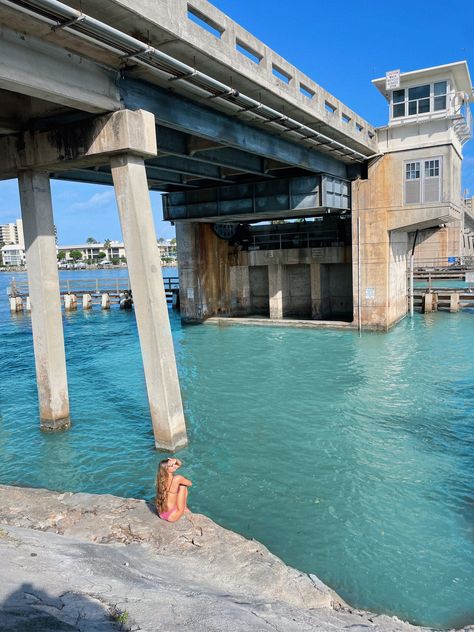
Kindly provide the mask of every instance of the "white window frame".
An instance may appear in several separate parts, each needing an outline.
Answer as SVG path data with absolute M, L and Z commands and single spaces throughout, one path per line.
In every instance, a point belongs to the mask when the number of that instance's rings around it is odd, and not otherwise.
M 443 156 L 434 156 L 432 157 L 427 157 L 407 159 L 403 163 L 403 204 L 406 206 L 414 206 L 427 203 L 436 203 L 442 201 L 443 189 Z M 420 175 L 419 179 L 420 183 L 420 202 L 406 202 L 406 183 L 408 180 L 406 176 L 407 174 L 407 164 L 420 163 Z M 430 179 L 433 178 L 439 178 L 438 200 L 435 200 L 427 202 L 425 200 L 425 183 L 426 179 Z M 439 161 L 439 174 L 436 176 L 425 176 L 425 167 L 427 162 L 433 162 L 435 161 Z
M 398 121 L 443 113 L 447 112 L 450 108 L 449 98 L 451 93 L 451 81 L 447 78 L 442 78 L 426 82 L 418 82 L 415 84 L 408 85 L 391 91 L 390 96 L 390 121 Z M 430 92 L 429 97 L 424 97 L 420 99 L 412 100 L 409 99 L 409 90 L 413 88 L 424 86 L 425 85 L 430 85 Z M 429 98 L 430 106 L 428 112 L 409 114 L 409 102 L 417 102 L 417 111 L 419 106 L 419 101 Z M 434 95 L 434 85 L 442 82 L 446 82 L 446 91 L 444 95 Z M 440 96 L 445 96 L 446 102 L 444 109 L 434 110 L 435 98 Z M 404 104 L 404 116 L 394 116 L 394 106 Z M 394 93 L 401 90 L 404 90 L 404 100 L 394 103 L 393 98 Z

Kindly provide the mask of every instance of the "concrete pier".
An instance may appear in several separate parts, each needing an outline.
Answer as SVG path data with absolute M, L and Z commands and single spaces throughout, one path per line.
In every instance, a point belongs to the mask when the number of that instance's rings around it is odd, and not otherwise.
M 23 302 L 21 298 L 22 297 L 11 297 L 10 300 L 10 311 L 13 312 L 22 312 L 23 310 Z
M 157 247 L 146 173 L 143 158 L 128 154 L 122 154 L 111 158 L 111 168 L 127 256 L 131 286 L 134 302 L 156 447 L 165 450 L 175 450 L 187 444 L 187 436 L 171 333 L 159 253 Z
M 41 428 L 49 430 L 57 430 L 70 426 L 69 403 L 59 286 L 53 217 L 49 178 L 47 174 L 28 171 L 19 173 L 19 187 L 23 222 L 30 297 L 31 301 L 31 314 L 40 414 Z
M 107 310 L 110 309 L 110 297 L 108 293 L 103 293 L 101 296 L 101 307 L 103 310 Z
M 73 294 L 67 294 L 65 295 L 64 296 L 64 302 L 65 310 L 68 311 L 73 311 L 77 310 L 77 297 Z
M 283 318 L 284 314 L 283 306 L 285 297 L 287 292 L 287 285 L 285 282 L 284 270 L 282 265 L 270 265 L 268 268 L 269 294 L 269 301 L 270 319 L 279 319 Z
M 83 310 L 88 310 L 92 308 L 92 299 L 91 295 L 86 293 L 87 294 L 84 294 L 82 298 L 82 302 Z

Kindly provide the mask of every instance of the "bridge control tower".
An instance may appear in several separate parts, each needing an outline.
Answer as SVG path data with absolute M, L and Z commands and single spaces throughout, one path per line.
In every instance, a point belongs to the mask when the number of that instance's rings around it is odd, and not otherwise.
M 462 146 L 471 138 L 471 119 L 470 102 L 474 99 L 467 63 L 465 61 L 403 73 L 386 73 L 393 76 L 375 79 L 373 83 L 386 99 L 389 107 L 389 122 L 377 130 L 379 156 L 369 161 L 367 178 L 356 180 L 353 185 L 353 245 L 361 263 L 357 284 L 361 295 L 354 300 L 360 306 L 362 325 L 386 328 L 404 316 L 407 310 L 406 287 L 407 252 L 412 250 L 416 230 L 418 230 L 415 255 L 417 261 L 429 265 L 435 260 L 444 265 L 469 253 L 463 232 L 474 223 L 474 214 L 465 206 L 461 193 Z

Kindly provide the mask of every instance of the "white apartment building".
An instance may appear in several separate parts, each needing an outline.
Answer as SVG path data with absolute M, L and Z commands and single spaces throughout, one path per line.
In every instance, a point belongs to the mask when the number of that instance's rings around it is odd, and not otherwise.
M 56 251 L 65 253 L 64 261 L 68 262 L 74 259 L 69 255 L 73 251 L 79 251 L 82 255 L 82 261 L 111 261 L 114 259 L 119 259 L 126 256 L 123 242 L 111 241 L 110 243 L 104 244 L 104 242 L 100 243 L 92 243 L 58 246 Z M 105 257 L 101 257 L 100 253 L 105 253 Z
M 23 224 L 21 219 L 17 219 L 14 223 L 11 223 L 0 225 L 0 242 L 6 245 L 17 244 L 24 248 Z
M 1 250 L 3 265 L 8 266 L 21 266 L 25 265 L 25 250 L 18 244 L 10 244 L 2 247 Z

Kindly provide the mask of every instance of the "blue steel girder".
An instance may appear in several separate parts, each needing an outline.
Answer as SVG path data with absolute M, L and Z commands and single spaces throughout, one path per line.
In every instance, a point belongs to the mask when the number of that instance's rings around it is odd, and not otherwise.
M 349 192 L 347 196 L 331 197 L 331 205 L 327 205 L 325 175 L 310 175 L 302 177 L 275 179 L 271 181 L 237 184 L 206 189 L 200 189 L 170 193 L 163 196 L 163 216 L 166 221 L 201 221 L 206 222 L 239 221 L 256 222 L 266 219 L 289 217 L 302 217 L 314 215 L 330 206 L 335 210 L 351 210 L 350 185 L 346 180 L 330 177 L 332 191 L 336 189 Z
M 206 139 L 219 142 L 231 148 L 242 150 L 250 154 L 277 161 L 292 167 L 298 167 L 316 173 L 326 173 L 336 177 L 347 178 L 346 164 L 329 155 L 323 154 L 302 144 L 250 124 L 164 89 L 129 78 L 123 78 L 118 84 L 124 106 L 129 109 L 143 109 L 153 113 L 158 124 Z M 200 157 L 206 152 L 199 152 Z
M 159 155 L 169 155 L 176 156 L 199 163 L 202 163 L 231 169 L 237 172 L 261 176 L 263 178 L 269 178 L 274 177 L 268 173 L 266 158 L 240 150 L 224 146 L 210 150 L 189 151 L 194 137 L 188 134 L 162 126 L 157 126 L 157 146 Z

